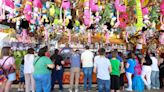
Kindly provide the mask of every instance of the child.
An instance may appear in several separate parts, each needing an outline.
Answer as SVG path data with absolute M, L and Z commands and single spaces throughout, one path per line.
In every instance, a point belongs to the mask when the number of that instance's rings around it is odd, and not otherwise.
M 121 63 L 120 62 L 116 57 L 117 53 L 116 52 L 112 52 L 112 59 L 110 59 L 111 64 L 112 68 L 111 77 L 111 92 L 120 92 L 120 69 Z
M 144 85 L 143 81 L 141 77 L 141 71 L 142 73 L 141 66 L 141 60 L 137 54 L 136 56 L 136 64 L 134 72 L 134 76 L 132 80 L 132 87 L 135 92 L 144 92 Z
M 24 60 L 23 58 L 20 68 L 20 73 L 19 86 L 18 91 L 20 92 L 24 91 L 25 78 L 24 77 Z

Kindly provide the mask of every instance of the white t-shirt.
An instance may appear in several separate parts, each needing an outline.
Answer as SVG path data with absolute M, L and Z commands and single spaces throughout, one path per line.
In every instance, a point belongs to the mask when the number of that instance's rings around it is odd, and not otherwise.
M 104 80 L 110 80 L 110 73 L 109 68 L 111 67 L 111 63 L 110 63 L 109 59 L 105 58 L 107 57 L 96 56 L 94 59 L 94 67 L 96 67 L 97 71 L 97 78 Z
M 35 58 L 34 54 L 28 54 L 24 56 L 24 71 L 25 75 L 27 73 L 33 73 L 34 71 L 34 65 L 33 67 L 34 58 Z
M 91 51 L 87 50 L 83 52 L 81 56 L 82 63 L 82 67 L 93 67 L 93 61 L 94 55 Z
M 158 65 L 158 61 L 156 57 L 151 57 L 152 61 L 152 66 L 151 64 L 152 71 L 159 71 Z

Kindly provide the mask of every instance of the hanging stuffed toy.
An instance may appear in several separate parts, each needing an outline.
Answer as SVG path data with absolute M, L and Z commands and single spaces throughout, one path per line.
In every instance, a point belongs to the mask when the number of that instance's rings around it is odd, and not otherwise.
M 84 17 L 84 22 L 85 26 L 89 26 L 88 27 L 91 25 L 90 20 L 91 16 L 91 12 L 89 6 L 89 0 L 84 0 L 84 15 L 83 19 Z
M 92 41 L 91 35 L 91 31 L 89 29 L 88 32 L 88 44 L 90 45 Z
M 92 12 L 97 12 L 98 10 L 98 5 L 96 1 L 98 0 L 89 0 L 89 5 Z
M 163 0 L 160 6 L 160 11 L 161 15 L 160 19 L 161 25 L 160 29 L 163 30 L 164 30 L 164 17 L 163 19 L 164 15 L 164 0 Z
M 137 20 L 136 28 L 137 26 L 137 31 L 141 30 L 143 26 L 145 26 L 143 22 L 143 17 L 141 5 L 141 1 L 140 0 L 136 0 L 136 10 L 137 14 L 136 12 Z
M 43 6 L 42 11 L 42 17 L 41 22 L 43 23 L 45 19 L 46 24 L 47 23 L 49 22 L 47 12 L 47 7 L 45 6 Z
M 40 18 L 41 20 L 40 16 L 41 18 L 40 11 L 41 10 L 43 6 L 41 0 L 33 0 L 33 4 L 34 12 L 34 16 L 33 16 L 35 20 L 36 21 L 40 22 L 38 23 L 41 24 L 41 22 Z
M 100 17 L 99 12 L 96 12 L 95 21 L 96 24 L 98 25 L 101 18 L 101 15 Z
M 25 8 L 24 8 L 23 12 L 27 21 L 30 21 L 31 19 L 32 7 L 32 0 L 27 0 L 25 4 Z
M 115 7 L 117 11 L 117 21 L 115 25 L 114 26 L 116 29 L 120 24 L 119 16 L 120 12 L 126 12 L 126 7 L 120 4 L 120 0 L 116 0 L 115 3 Z
M 66 23 L 66 20 L 73 18 L 71 17 L 70 4 L 70 0 L 62 0 L 62 4 L 60 10 L 60 20 L 63 20 L 62 17 L 62 9 L 64 9 L 64 19 L 63 25 L 67 24 Z
M 5 8 L 5 0 L 0 0 L 0 20 L 6 19 L 5 18 L 5 11 L 4 6 Z
M 160 35 L 159 40 L 160 44 L 164 45 L 164 32 L 161 32 Z
M 14 16 L 14 7 L 15 9 L 14 5 L 14 1 L 12 0 L 5 0 L 5 9 L 10 12 L 9 13 L 7 16 L 8 22 L 11 22 L 11 20 Z
M 122 28 L 125 28 L 127 26 L 128 20 L 128 14 L 127 13 L 123 13 L 120 15 L 119 22 L 120 20 L 120 25 L 118 25 Z

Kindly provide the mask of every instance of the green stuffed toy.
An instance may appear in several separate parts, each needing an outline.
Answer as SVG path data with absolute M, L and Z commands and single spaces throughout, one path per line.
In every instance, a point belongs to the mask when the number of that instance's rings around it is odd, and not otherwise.
M 137 31 L 141 30 L 144 25 L 145 27 L 145 24 L 143 22 L 143 18 L 141 5 L 141 1 L 140 0 L 136 0 L 136 9 L 137 23 L 134 25 L 137 27 Z

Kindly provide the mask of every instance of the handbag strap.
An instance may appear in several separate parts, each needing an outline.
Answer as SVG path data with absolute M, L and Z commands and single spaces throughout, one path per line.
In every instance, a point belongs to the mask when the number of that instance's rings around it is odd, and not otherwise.
M 39 57 L 34 64 L 34 66 L 35 66 L 37 62 L 38 62 L 41 57 Z
M 10 58 L 10 56 L 7 58 L 6 58 L 2 65 L 1 66 L 2 69 L 5 63 L 8 59 L 9 57 Z

